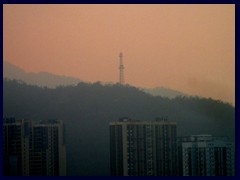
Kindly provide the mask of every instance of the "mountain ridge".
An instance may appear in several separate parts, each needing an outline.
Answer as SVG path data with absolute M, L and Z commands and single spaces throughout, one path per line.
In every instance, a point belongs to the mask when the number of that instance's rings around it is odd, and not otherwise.
M 55 88 L 58 86 L 76 85 L 77 83 L 82 82 L 80 79 L 68 76 L 57 75 L 47 72 L 42 71 L 37 73 L 30 72 L 26 72 L 21 68 L 15 65 L 14 65 L 7 61 L 3 61 L 3 77 L 9 79 L 14 79 L 23 81 L 28 84 L 32 85 L 36 85 L 42 87 L 46 86 L 47 87 L 51 88 Z M 187 95 L 179 91 L 164 87 L 157 87 L 153 88 L 138 88 L 145 92 L 154 96 L 159 96 L 171 98 L 171 99 L 177 96 L 187 96 Z
M 60 86 L 73 85 L 78 83 L 82 81 L 81 80 L 77 78 L 66 76 L 60 75 L 56 75 L 48 72 L 44 72 L 42 71 L 37 73 L 31 72 L 28 73 L 19 67 L 15 65 L 14 65 L 7 61 L 3 61 L 3 76 L 4 78 L 20 80 L 25 82 L 28 84 L 32 85 L 36 85 L 42 87 L 46 86 L 50 88 L 55 88 L 58 86 Z
M 160 86 L 162 87 L 148 88 L 141 88 L 141 90 L 154 96 L 158 96 L 167 97 L 171 99 L 172 99 L 178 96 L 190 96 L 182 92 L 169 88 L 164 87 Z

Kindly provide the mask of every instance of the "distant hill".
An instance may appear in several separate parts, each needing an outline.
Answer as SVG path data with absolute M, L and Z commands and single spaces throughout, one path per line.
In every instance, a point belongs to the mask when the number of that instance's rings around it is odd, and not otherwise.
M 42 87 L 46 86 L 50 88 L 54 88 L 58 86 L 64 86 L 76 84 L 80 82 L 81 82 L 81 80 L 77 78 L 69 77 L 64 76 L 56 75 L 46 72 L 32 73 L 28 73 L 26 72 L 22 69 L 6 61 L 3 61 L 3 76 L 4 78 L 20 80 L 26 82 L 27 84 L 40 86 Z
M 211 134 L 217 136 L 227 136 L 233 140 L 235 139 L 235 108 L 229 104 L 210 99 L 195 97 L 178 97 L 171 99 L 158 96 L 154 97 L 134 87 L 128 86 L 123 86 L 118 84 L 106 85 L 99 83 L 95 83 L 91 84 L 82 82 L 75 86 L 58 87 L 55 89 L 44 88 L 26 84 L 15 80 L 3 80 L 3 116 L 13 116 L 17 118 L 26 118 L 34 120 L 41 120 L 55 118 L 63 120 L 66 126 L 67 164 L 67 169 L 68 175 L 75 176 L 81 175 L 86 176 L 90 175 L 103 176 L 110 175 L 109 144 L 109 122 L 116 121 L 121 117 L 129 117 L 133 119 L 144 120 L 153 120 L 157 117 L 168 117 L 169 121 L 173 121 L 177 122 L 177 135 L 182 136 L 198 134 Z
M 158 96 L 167 97 L 171 99 L 176 97 L 179 96 L 188 96 L 188 95 L 183 93 L 169 88 L 161 87 L 158 87 L 154 88 L 142 88 L 141 90 L 154 96 Z

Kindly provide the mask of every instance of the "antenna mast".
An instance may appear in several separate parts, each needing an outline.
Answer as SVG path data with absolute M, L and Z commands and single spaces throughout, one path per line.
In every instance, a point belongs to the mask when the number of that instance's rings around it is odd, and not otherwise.
M 119 73 L 120 76 L 119 77 L 119 82 L 122 86 L 124 83 L 124 71 L 123 58 L 123 54 L 124 53 L 120 52 L 119 57 L 120 61 L 119 70 L 120 75 Z

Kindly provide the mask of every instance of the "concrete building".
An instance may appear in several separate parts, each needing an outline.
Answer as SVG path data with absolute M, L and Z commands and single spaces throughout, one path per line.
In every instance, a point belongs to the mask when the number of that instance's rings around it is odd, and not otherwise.
M 167 121 L 163 119 L 159 119 L 155 121 L 146 121 L 132 120 L 127 118 L 123 118 L 116 122 L 110 122 L 110 159 L 111 175 L 116 176 L 172 176 L 177 175 L 177 157 L 176 134 L 176 123 Z
M 6 118 L 8 119 L 3 119 L 3 174 L 6 175 L 28 175 L 29 171 L 29 163 L 27 158 L 25 157 L 29 155 L 29 150 L 24 150 L 26 139 L 24 136 L 24 123 L 21 121 L 16 122 L 14 118 Z M 23 160 L 26 159 L 26 161 Z
M 182 175 L 185 176 L 235 176 L 235 159 L 234 144 L 230 142 L 227 138 L 223 137 L 214 137 L 210 135 L 194 135 L 189 137 L 183 137 L 179 139 L 180 149 L 179 153 L 182 153 L 181 161 L 179 161 L 182 165 Z
M 13 118 L 3 118 L 3 149 L 4 171 L 4 175 L 43 176 L 66 176 L 66 151 L 64 139 L 64 126 L 62 121 L 53 120 L 38 122 L 23 120 L 16 120 Z

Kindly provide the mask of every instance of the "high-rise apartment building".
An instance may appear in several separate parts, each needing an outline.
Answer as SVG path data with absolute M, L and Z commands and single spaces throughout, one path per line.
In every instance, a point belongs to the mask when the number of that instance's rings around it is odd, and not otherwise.
M 27 175 L 29 166 L 28 160 L 26 157 L 29 151 L 24 151 L 24 142 L 25 142 L 23 129 L 24 131 L 24 125 L 21 121 L 17 122 L 16 122 L 14 118 L 6 118 L 8 119 L 3 119 L 3 174 L 6 175 Z M 27 159 L 24 162 L 23 159 Z
M 165 120 L 147 121 L 132 120 L 127 118 L 123 118 L 116 122 L 110 122 L 110 157 L 111 175 L 118 176 L 172 176 L 177 175 L 177 157 L 176 134 L 176 123 Z
M 4 175 L 44 176 L 62 176 L 66 175 L 66 151 L 64 139 L 64 126 L 62 121 L 52 120 L 38 122 L 23 120 L 16 120 L 13 118 L 4 118 L 3 121 L 3 149 L 4 171 Z
M 235 175 L 235 160 L 234 143 L 229 142 L 227 138 L 219 137 L 214 137 L 210 135 L 195 135 L 188 137 L 183 137 L 179 139 L 179 151 L 182 155 L 180 163 L 182 163 L 182 175 L 185 176 L 231 176 Z

